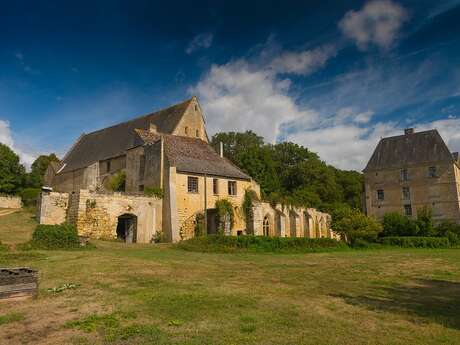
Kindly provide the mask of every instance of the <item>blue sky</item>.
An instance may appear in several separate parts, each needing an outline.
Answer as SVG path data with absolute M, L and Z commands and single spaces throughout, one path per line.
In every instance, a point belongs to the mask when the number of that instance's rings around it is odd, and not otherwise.
M 380 137 L 398 134 L 407 126 L 420 130 L 437 127 L 453 152 L 460 149 L 460 0 L 417 0 L 323 1 L 227 1 L 199 2 L 107 1 L 50 2 L 3 1 L 0 19 L 0 141 L 12 146 L 27 165 L 40 153 L 56 152 L 62 156 L 79 135 L 164 107 L 196 95 L 203 106 L 209 132 L 252 129 L 271 142 L 289 140 L 304 145 L 319 154 L 324 161 L 341 168 L 362 170 Z

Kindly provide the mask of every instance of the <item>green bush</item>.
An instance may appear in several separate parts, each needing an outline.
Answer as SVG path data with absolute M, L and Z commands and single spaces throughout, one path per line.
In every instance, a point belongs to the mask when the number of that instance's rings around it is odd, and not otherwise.
M 77 231 L 75 227 L 71 225 L 67 224 L 57 225 L 41 225 L 43 224 L 37 226 L 32 236 L 32 239 L 30 243 L 31 247 L 37 249 L 59 249 L 76 248 L 80 247 L 80 243 Z
M 197 237 L 180 242 L 177 246 L 182 249 L 191 251 L 206 252 L 225 252 L 246 251 L 269 252 L 310 252 L 343 249 L 349 248 L 347 244 L 330 238 L 289 238 L 277 237 L 255 236 L 227 236 L 209 235 L 207 236 Z
M 150 187 L 150 186 L 144 188 L 144 194 L 147 196 L 151 197 L 155 197 L 161 199 L 164 197 L 164 193 L 161 187 Z
M 36 205 L 41 191 L 40 188 L 25 188 L 20 191 L 20 195 L 24 206 L 34 206 Z
M 437 235 L 441 237 L 447 237 L 447 234 L 451 233 L 456 235 L 460 237 L 460 225 L 452 221 L 448 220 L 444 220 L 435 228 Z
M 392 237 L 385 237 L 381 239 L 381 243 L 384 245 L 396 246 L 404 248 L 449 248 L 450 244 L 449 239 L 445 237 L 426 237 L 406 236 L 408 237 L 401 236 L 399 237 L 396 236 Z
M 359 239 L 369 242 L 374 242 L 381 231 L 382 227 L 375 219 L 367 216 L 359 210 L 349 209 L 344 209 L 340 216 L 333 217 L 332 225 L 332 229 L 343 236 L 345 238 L 352 244 Z
M 111 176 L 108 182 L 108 186 L 107 186 L 111 191 L 116 192 L 125 192 L 126 174 L 124 171 L 120 171 Z
M 382 224 L 383 228 L 382 237 L 396 236 L 417 236 L 419 230 L 416 222 L 410 219 L 409 218 L 398 213 L 388 213 L 384 215 Z

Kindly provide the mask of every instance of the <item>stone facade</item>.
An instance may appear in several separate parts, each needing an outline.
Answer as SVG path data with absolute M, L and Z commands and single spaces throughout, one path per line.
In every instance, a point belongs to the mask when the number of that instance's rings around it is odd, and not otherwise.
M 225 158 L 222 152 L 217 153 L 209 144 L 201 108 L 195 97 L 187 101 L 161 111 L 82 136 L 64 158 L 61 166 L 51 166 L 46 173 L 46 182 L 56 193 L 43 194 L 40 218 L 43 223 L 54 224 L 66 221 L 76 225 L 80 234 L 97 238 L 112 238 L 117 236 L 117 227 L 122 220 L 118 217 L 129 214 L 137 218 L 137 242 L 150 242 L 156 232 L 161 231 L 164 241 L 175 242 L 193 237 L 199 216 L 208 218 L 206 233 L 216 233 L 216 201 L 226 199 L 233 205 L 234 217 L 234 226 L 225 233 L 233 235 L 251 233 L 262 236 L 264 219 L 270 218 L 272 230 L 264 234 L 273 236 L 326 237 L 334 236 L 329 230 L 330 216 L 311 209 L 289 208 L 278 206 L 273 208 L 267 203 L 260 202 L 254 205 L 254 218 L 247 224 L 242 208 L 245 192 L 252 189 L 260 200 L 260 187 L 254 180 Z M 112 176 L 123 171 L 126 176 L 124 194 L 108 193 L 109 182 Z M 144 196 L 146 192 L 153 189 L 162 191 L 163 196 L 161 200 Z M 65 208 L 63 200 L 68 200 Z
M 415 133 L 410 128 L 403 136 L 384 138 L 379 145 L 364 172 L 365 194 L 365 204 L 367 214 L 380 220 L 388 213 L 395 212 L 411 217 L 416 218 L 419 210 L 423 208 L 430 208 L 435 222 L 446 220 L 460 222 L 460 172 L 458 158 L 455 154 L 451 154 L 436 130 Z M 376 156 L 386 163 L 377 164 Z M 424 157 L 418 158 L 418 151 L 422 151 Z M 395 144 L 387 141 L 398 142 Z M 404 145 L 400 144 L 401 140 Z
M 22 207 L 22 202 L 20 197 L 19 196 L 15 196 L 3 195 L 5 196 L 0 196 L 0 208 L 18 209 Z
M 157 232 L 161 232 L 162 226 L 162 203 L 160 199 L 148 197 L 122 194 L 121 193 L 107 194 L 92 192 L 85 190 L 80 190 L 79 192 L 70 194 L 53 192 L 49 193 L 42 193 L 39 211 L 40 224 L 59 224 L 67 222 L 76 226 L 79 235 L 100 239 L 112 239 L 117 238 L 117 227 L 120 216 L 129 215 L 136 219 L 137 225 L 137 234 L 135 242 L 144 243 L 150 243 L 153 239 Z

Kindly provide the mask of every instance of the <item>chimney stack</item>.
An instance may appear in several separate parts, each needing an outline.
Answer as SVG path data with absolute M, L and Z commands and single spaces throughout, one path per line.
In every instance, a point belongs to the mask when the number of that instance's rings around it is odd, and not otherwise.
M 414 132 L 414 128 L 407 128 L 404 130 L 404 134 L 406 135 L 413 134 Z
M 220 144 L 219 151 L 220 157 L 224 158 L 223 157 L 224 155 L 223 152 L 223 142 L 218 143 Z

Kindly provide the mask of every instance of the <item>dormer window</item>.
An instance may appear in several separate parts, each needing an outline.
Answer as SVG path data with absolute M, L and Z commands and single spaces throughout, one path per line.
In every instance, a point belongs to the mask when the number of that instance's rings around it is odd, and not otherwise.
M 431 178 L 435 178 L 437 175 L 437 171 L 435 166 L 431 166 L 430 168 L 429 166 L 428 172 L 428 176 Z

